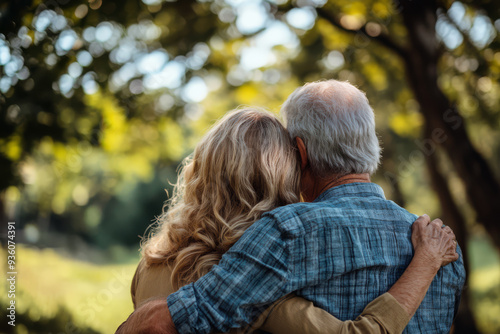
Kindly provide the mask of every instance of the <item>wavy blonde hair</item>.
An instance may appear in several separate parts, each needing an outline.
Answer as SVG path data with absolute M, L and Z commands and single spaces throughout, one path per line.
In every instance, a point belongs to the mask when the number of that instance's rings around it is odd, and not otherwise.
M 166 203 L 169 207 L 157 220 L 153 235 L 142 243 L 142 253 L 148 265 L 164 264 L 172 267 L 172 284 L 176 288 L 195 281 L 209 271 L 213 265 L 217 264 L 223 255 L 262 214 L 277 207 L 300 201 L 300 173 L 296 150 L 286 130 L 276 117 L 262 110 L 251 108 L 244 108 L 230 112 L 215 124 L 199 143 L 192 156 L 185 159 L 171 199 Z

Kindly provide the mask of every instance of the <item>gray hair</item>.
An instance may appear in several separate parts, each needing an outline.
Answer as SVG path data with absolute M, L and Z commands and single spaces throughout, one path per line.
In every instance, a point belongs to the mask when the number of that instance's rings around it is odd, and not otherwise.
M 374 114 L 364 93 L 349 83 L 335 80 L 328 80 L 309 83 L 296 89 L 283 104 L 281 110 L 288 131 L 292 138 L 300 137 L 306 146 L 308 157 L 312 170 L 320 176 L 325 176 L 332 173 L 346 174 L 357 173 L 366 173 L 373 174 L 376 170 L 380 161 L 381 150 L 375 130 Z

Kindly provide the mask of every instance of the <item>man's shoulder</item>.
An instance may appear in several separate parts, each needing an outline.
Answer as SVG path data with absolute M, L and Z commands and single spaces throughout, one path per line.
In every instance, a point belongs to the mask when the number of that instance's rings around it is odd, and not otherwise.
M 318 222 L 321 220 L 320 217 L 324 217 L 326 212 L 324 211 L 329 211 L 328 213 L 329 217 L 334 216 L 334 212 L 338 211 L 337 215 L 341 215 L 341 210 L 330 205 L 326 206 L 324 203 L 306 202 L 299 202 L 280 207 L 268 212 L 263 215 L 263 218 L 267 218 L 272 219 L 275 225 L 280 231 L 286 235 L 292 236 L 303 233 L 306 227 L 310 226 L 310 222 L 314 220 Z
M 360 199 L 357 203 L 353 203 L 352 198 L 340 198 L 335 200 L 326 202 L 301 202 L 288 205 L 277 208 L 269 212 L 265 213 L 263 217 L 271 218 L 279 229 L 286 234 L 293 235 L 297 235 L 309 232 L 313 230 L 324 228 L 338 228 L 344 226 L 350 226 L 372 228 L 408 228 L 418 216 L 409 212 L 391 201 L 385 200 L 378 201 L 377 203 L 370 202 L 368 205 Z
M 312 219 L 316 220 L 321 217 L 326 216 L 330 217 L 341 216 L 344 211 L 344 208 L 336 203 L 328 202 L 329 203 L 321 202 L 299 202 L 276 208 L 275 209 L 264 214 L 264 216 L 269 216 L 282 223 L 292 220 L 308 221 Z
M 264 214 L 264 216 L 272 216 L 277 220 L 281 222 L 300 217 L 306 218 L 312 214 L 323 211 L 328 210 L 336 211 L 335 210 L 340 212 L 341 208 L 337 206 L 330 203 L 326 204 L 323 202 L 299 202 L 291 204 L 275 208 L 275 209 Z

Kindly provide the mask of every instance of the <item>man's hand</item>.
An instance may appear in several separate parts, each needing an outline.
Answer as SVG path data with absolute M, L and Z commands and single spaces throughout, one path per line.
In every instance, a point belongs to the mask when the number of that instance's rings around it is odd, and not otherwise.
M 167 303 L 166 298 L 163 298 L 150 301 L 145 303 L 138 308 L 129 316 L 127 320 L 118 327 L 116 334 L 178 334 L 178 333 L 171 318 Z
M 459 256 L 456 250 L 456 238 L 450 227 L 444 225 L 440 219 L 436 219 L 431 222 L 429 216 L 423 215 L 418 218 L 413 224 L 412 229 L 412 242 L 415 252 L 427 259 L 429 265 L 433 266 L 437 269 L 450 263 L 457 260 Z

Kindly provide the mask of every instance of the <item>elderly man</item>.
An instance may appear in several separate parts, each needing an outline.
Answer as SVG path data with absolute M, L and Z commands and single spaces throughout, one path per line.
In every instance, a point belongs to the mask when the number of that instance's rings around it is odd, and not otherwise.
M 223 332 L 250 322 L 269 304 L 294 291 L 342 320 L 355 318 L 369 302 L 388 290 L 401 275 L 412 258 L 411 225 L 417 217 L 385 198 L 381 188 L 370 182 L 370 175 L 376 171 L 380 157 L 380 149 L 375 130 L 374 114 L 364 93 L 347 82 L 330 80 L 303 85 L 291 94 L 281 109 L 289 132 L 296 141 L 300 157 L 302 177 L 302 193 L 306 202 L 285 206 L 266 214 L 246 231 L 242 237 L 210 272 L 195 283 L 187 285 L 168 297 L 168 309 L 165 301 L 156 301 L 138 310 L 143 314 L 134 320 L 153 326 L 143 332 L 163 332 L 198 333 Z M 465 275 L 462 258 L 440 269 L 420 307 L 412 318 L 405 331 L 409 333 L 448 333 L 458 306 Z

